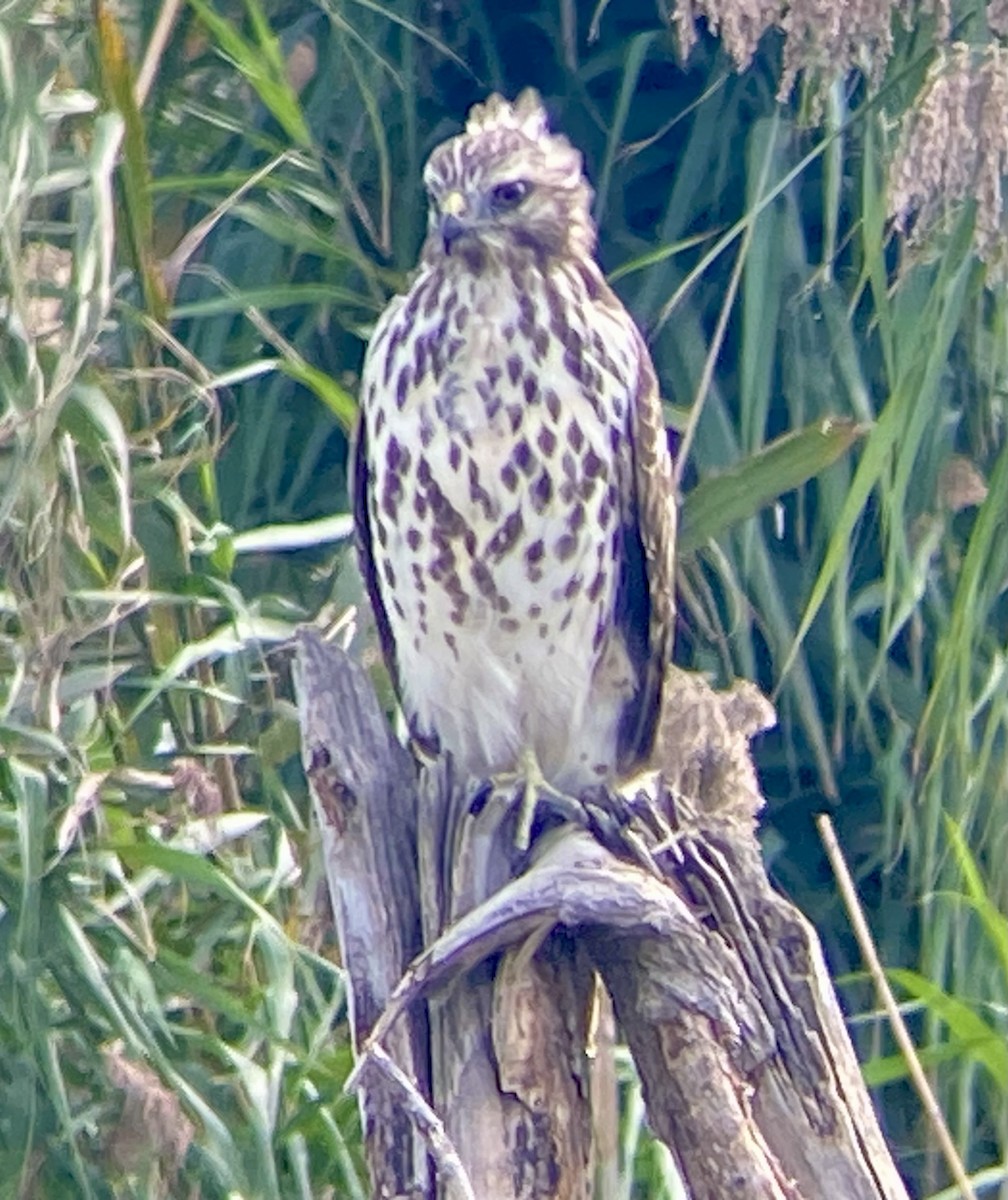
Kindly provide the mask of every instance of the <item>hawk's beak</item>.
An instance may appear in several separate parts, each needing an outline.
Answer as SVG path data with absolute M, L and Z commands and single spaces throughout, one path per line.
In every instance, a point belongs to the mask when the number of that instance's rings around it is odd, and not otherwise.
M 458 191 L 452 191 L 445 196 L 440 206 L 440 231 L 446 254 L 450 254 L 452 246 L 456 240 L 469 230 L 470 226 L 466 218 L 466 203 L 463 194 Z

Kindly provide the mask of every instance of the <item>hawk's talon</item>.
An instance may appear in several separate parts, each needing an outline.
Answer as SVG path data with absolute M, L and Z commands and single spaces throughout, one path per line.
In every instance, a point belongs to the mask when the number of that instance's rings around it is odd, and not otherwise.
M 525 851 L 530 847 L 532 828 L 539 803 L 546 802 L 560 813 L 564 819 L 582 826 L 587 823 L 584 807 L 577 798 L 559 790 L 546 780 L 533 750 L 528 749 L 523 752 L 518 770 L 495 775 L 490 781 L 490 791 L 487 799 L 504 795 L 509 801 L 509 806 L 515 803 L 514 790 L 517 784 L 520 791 L 515 843 L 518 850 Z

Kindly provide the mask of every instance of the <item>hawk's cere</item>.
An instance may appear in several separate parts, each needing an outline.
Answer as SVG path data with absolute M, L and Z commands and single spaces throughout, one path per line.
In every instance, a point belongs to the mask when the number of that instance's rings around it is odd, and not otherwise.
M 531 752 L 549 784 L 575 795 L 590 784 L 628 774 L 651 750 L 663 675 L 672 643 L 674 504 L 671 471 L 655 373 L 641 335 L 594 261 L 595 232 L 581 156 L 564 137 L 550 134 L 539 96 L 527 90 L 512 105 L 496 94 L 472 109 L 464 132 L 435 149 L 424 170 L 432 222 L 409 293 L 392 300 L 376 327 L 365 363 L 355 465 L 355 510 L 361 561 L 389 666 L 414 734 L 451 752 L 464 769 L 478 778 L 515 770 Z

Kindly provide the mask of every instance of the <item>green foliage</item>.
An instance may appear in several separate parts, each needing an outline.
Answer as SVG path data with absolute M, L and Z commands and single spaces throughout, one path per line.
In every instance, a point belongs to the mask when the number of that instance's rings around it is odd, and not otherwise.
M 345 447 L 362 347 L 378 311 L 411 269 L 426 221 L 418 180 L 425 155 L 489 89 L 539 85 L 558 123 L 584 151 L 597 191 L 602 260 L 649 338 L 682 447 L 681 659 L 720 678 L 753 677 L 777 697 L 782 728 L 761 747 L 773 867 L 818 921 L 837 967 L 849 952 L 804 810 L 830 802 L 874 908 L 883 955 L 923 1015 L 921 1032 L 971 1168 L 1004 1158 L 1005 854 L 1005 503 L 1005 303 L 973 254 L 973 210 L 961 208 L 932 238 L 908 245 L 887 226 L 885 184 L 898 119 L 934 58 L 931 27 L 897 28 L 894 54 L 875 91 L 853 77 L 822 93 L 819 124 L 804 123 L 812 96 L 779 102 L 780 45 L 770 33 L 742 74 L 708 37 L 680 65 L 670 27 L 650 0 L 579 6 L 194 0 L 187 6 L 0 5 L 0 963 L 0 1195 L 364 1195 L 354 1104 L 339 1091 L 349 1065 L 342 983 L 312 895 L 319 876 L 282 643 L 300 620 L 330 621 L 361 598 L 347 550 Z M 676 1195 L 671 1169 L 643 1132 L 639 1097 L 624 1078 L 620 1195 Z M 941 1184 L 911 1101 L 891 1087 L 883 1093 L 919 1194 Z M 160 1140 L 134 1116 L 138 1096 L 162 1115 Z
M 887 974 L 894 985 L 909 997 L 908 1008 L 935 1028 L 935 1036 L 919 1057 L 936 1077 L 969 1081 L 969 1087 L 960 1088 L 959 1124 L 965 1130 L 983 1130 L 987 1137 L 998 1136 L 990 1127 L 1004 1109 L 1008 1086 L 1008 920 L 995 902 L 959 827 L 947 817 L 943 824 L 958 876 L 958 890 L 942 892 L 935 900 L 936 907 L 947 908 L 964 917 L 968 929 L 976 932 L 975 949 L 986 964 L 958 994 L 942 987 L 921 972 L 893 967 Z M 906 1077 L 907 1063 L 899 1054 L 876 1057 L 865 1063 L 865 1077 L 873 1086 L 885 1086 Z
M 297 739 L 294 718 L 275 691 L 276 668 L 265 656 L 307 612 L 281 596 L 245 598 L 231 577 L 241 545 L 224 555 L 216 473 L 221 434 L 219 384 L 158 323 L 163 291 L 133 288 L 119 275 L 126 262 L 157 271 L 142 247 L 146 138 L 130 136 L 130 124 L 85 89 L 49 89 L 52 71 L 81 66 L 52 29 L 0 25 L 2 80 L 3 205 L 0 355 L 3 589 L 0 607 L 0 962 L 0 1178 L 11 1197 L 174 1195 L 179 1171 L 205 1195 L 319 1196 L 324 1182 L 363 1195 L 354 1104 L 340 1094 L 349 1063 L 342 975 L 320 951 L 332 951 L 302 890 L 315 877 L 303 784 L 286 782 Z M 121 31 L 105 11 L 98 22 L 106 78 L 123 68 Z M 120 212 L 133 213 L 127 249 L 118 234 Z M 275 529 L 257 547 L 284 544 Z

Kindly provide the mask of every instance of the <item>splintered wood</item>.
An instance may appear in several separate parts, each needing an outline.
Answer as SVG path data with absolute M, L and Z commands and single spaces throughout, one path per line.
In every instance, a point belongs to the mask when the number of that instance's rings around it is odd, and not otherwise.
M 669 669 L 654 771 L 616 795 L 600 790 L 558 810 L 543 796 L 528 853 L 515 846 L 515 811 L 478 781 L 456 779 L 443 759 L 419 769 L 391 733 L 365 673 L 345 655 L 306 630 L 297 643 L 304 762 L 315 800 L 343 958 L 349 976 L 356 1064 L 351 1083 L 359 1089 L 373 1196 L 434 1200 L 585 1200 L 596 1193 L 593 1112 L 614 1110 L 601 1091 L 613 1076 L 596 1057 L 592 1030 L 602 981 L 641 1079 L 651 1127 L 672 1152 L 693 1200 L 821 1200 L 905 1200 L 907 1195 L 880 1131 L 812 927 L 767 881 L 755 835 L 762 799 L 748 753 L 749 738 L 774 722 L 770 706 L 750 685 L 717 694 L 697 675 Z

